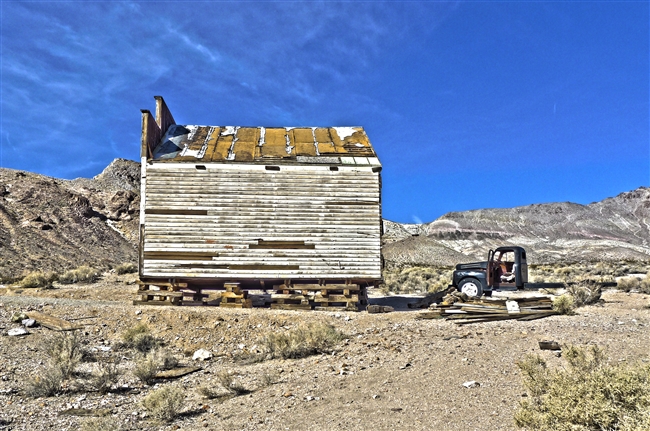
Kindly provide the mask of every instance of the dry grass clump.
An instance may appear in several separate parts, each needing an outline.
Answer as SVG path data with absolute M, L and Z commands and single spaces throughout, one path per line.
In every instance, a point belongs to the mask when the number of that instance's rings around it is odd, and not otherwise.
M 119 361 L 112 362 L 97 362 L 95 369 L 90 378 L 90 386 L 99 392 L 99 393 L 104 394 L 110 391 L 111 387 L 117 383 L 121 375 L 121 371 L 118 367 Z
M 223 397 L 225 395 L 220 391 L 216 390 L 213 386 L 205 385 L 203 385 L 198 388 L 198 393 L 202 396 L 208 399 L 214 399 Z
M 303 325 L 283 333 L 271 334 L 265 337 L 261 343 L 261 348 L 265 357 L 283 359 L 308 357 L 313 354 L 328 352 L 341 341 L 346 337 L 343 334 L 330 325 L 322 323 L 312 323 L 314 324 Z
M 24 391 L 25 395 L 33 398 L 54 396 L 62 393 L 62 385 L 64 378 L 62 371 L 57 366 L 49 365 L 39 371 L 37 375 L 27 380 Z
M 451 285 L 453 269 L 445 267 L 414 266 L 400 268 L 388 269 L 383 272 L 384 284 L 381 286 L 384 293 L 392 292 L 399 293 L 427 292 L 432 293 L 446 289 L 450 283 Z
M 135 349 L 142 353 L 147 353 L 159 345 L 158 341 L 150 333 L 150 331 L 147 325 L 143 323 L 139 323 L 138 325 L 130 328 L 123 333 L 122 338 L 123 342 L 127 347 Z
M 58 368 L 61 372 L 64 379 L 71 376 L 82 359 L 84 355 L 83 347 L 80 340 L 75 332 L 56 335 L 46 343 L 45 350 L 50 358 L 52 365 Z
M 150 385 L 155 379 L 156 375 L 160 369 L 157 361 L 153 354 L 149 354 L 136 361 L 134 369 L 133 374 L 146 385 Z
M 178 359 L 172 355 L 169 351 L 162 349 L 158 349 L 150 352 L 137 360 L 134 368 L 133 373 L 139 380 L 148 385 L 154 381 L 157 373 L 162 370 L 167 370 L 175 368 L 178 364 Z
M 613 430 L 646 430 L 650 424 L 650 365 L 607 365 L 602 349 L 594 346 L 589 349 L 570 346 L 563 349 L 563 357 L 567 358 L 568 367 L 555 370 L 549 369 L 545 361 L 537 355 L 530 355 L 517 364 L 523 374 L 524 383 L 529 397 L 522 401 L 514 417 L 517 426 L 538 431 Z
M 625 292 L 636 291 L 643 293 L 650 294 L 650 271 L 643 278 L 635 277 L 636 276 L 625 277 L 618 280 L 617 287 Z
M 58 281 L 63 284 L 86 283 L 92 283 L 98 280 L 100 276 L 99 270 L 86 266 L 81 266 L 75 269 L 67 271 L 59 277 Z
M 24 288 L 47 288 L 51 287 L 53 282 L 57 280 L 56 274 L 50 272 L 46 273 L 39 271 L 29 272 L 26 276 L 25 275 L 19 283 L 20 286 Z
M 552 304 L 553 310 L 563 315 L 569 315 L 573 314 L 575 306 L 573 296 L 566 294 L 558 297 L 554 299 Z
M 178 365 L 179 361 L 169 350 L 163 349 L 158 349 L 153 352 L 154 359 L 158 365 L 161 370 L 169 370 L 174 368 Z
M 529 264 L 529 279 L 535 283 L 548 282 L 573 282 L 577 281 L 604 282 L 615 282 L 615 277 L 619 277 L 631 274 L 646 273 L 650 268 L 649 264 L 642 262 L 619 261 L 617 262 L 580 262 L 566 263 L 544 264 Z
M 152 392 L 143 399 L 142 404 L 152 418 L 162 421 L 170 422 L 180 415 L 185 398 L 183 390 L 179 388 L 170 386 L 166 386 Z
M 246 389 L 240 382 L 235 380 L 235 376 L 227 371 L 223 370 L 217 374 L 217 379 L 222 387 L 227 391 L 232 394 L 238 396 L 247 394 L 252 391 Z
M 602 289 L 600 285 L 584 281 L 579 283 L 567 286 L 567 293 L 573 297 L 575 307 L 582 307 L 582 306 L 594 304 L 600 301 L 602 293 Z
M 80 431 L 119 431 L 123 429 L 121 423 L 116 419 L 109 417 L 93 417 L 84 420 L 81 424 Z
M 115 270 L 118 275 L 121 275 L 130 273 L 134 273 L 138 271 L 138 268 L 136 264 L 132 263 L 123 263 L 114 268 L 116 269 Z

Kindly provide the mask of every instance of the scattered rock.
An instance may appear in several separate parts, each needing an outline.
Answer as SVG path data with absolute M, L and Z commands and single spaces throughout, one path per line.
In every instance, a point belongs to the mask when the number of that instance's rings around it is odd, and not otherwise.
M 36 325 L 36 321 L 33 319 L 25 319 L 21 321 L 22 325 L 28 328 L 34 327 Z
M 475 381 L 468 381 L 462 384 L 466 388 L 470 388 L 479 387 L 480 385 L 481 384 Z
M 212 359 L 213 356 L 211 352 L 205 349 L 200 349 L 196 351 L 195 351 L 193 355 L 192 359 L 195 360 L 203 361 Z
M 14 328 L 9 330 L 7 333 L 8 336 L 21 336 L 28 335 L 29 333 L 24 327 L 20 327 L 18 328 Z

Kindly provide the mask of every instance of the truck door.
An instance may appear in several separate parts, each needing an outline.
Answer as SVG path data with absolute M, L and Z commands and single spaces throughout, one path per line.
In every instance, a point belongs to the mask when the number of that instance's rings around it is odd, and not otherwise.
M 495 252 L 494 251 L 490 249 L 488 254 L 487 269 L 487 285 L 489 286 L 493 286 L 494 284 L 494 271 L 493 266 L 494 256 Z
M 516 285 L 521 288 L 526 283 L 528 283 L 528 272 L 526 256 L 526 252 L 522 249 L 517 253 L 515 257 L 516 267 L 516 271 L 514 271 L 516 278 Z

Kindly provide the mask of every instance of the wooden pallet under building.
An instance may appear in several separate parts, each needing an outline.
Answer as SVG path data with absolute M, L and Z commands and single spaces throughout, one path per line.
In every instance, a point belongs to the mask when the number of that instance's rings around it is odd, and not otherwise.
M 252 297 L 247 290 L 241 289 L 240 284 L 235 282 L 223 284 L 223 289 L 205 289 L 189 287 L 187 283 L 165 282 L 146 282 L 138 281 L 139 289 L 136 295 L 137 299 L 133 301 L 134 305 L 152 305 L 217 306 L 227 308 L 260 308 L 269 307 L 273 309 L 296 310 L 351 311 L 359 311 L 367 305 L 367 287 L 356 284 L 295 284 L 288 282 L 278 285 L 274 285 L 270 292 L 264 299 Z

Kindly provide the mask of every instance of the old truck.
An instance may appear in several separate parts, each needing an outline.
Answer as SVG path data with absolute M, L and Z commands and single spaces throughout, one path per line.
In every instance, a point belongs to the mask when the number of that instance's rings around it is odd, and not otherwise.
M 495 250 L 489 250 L 487 261 L 471 263 L 458 264 L 453 274 L 452 286 L 471 297 L 491 296 L 493 291 L 507 290 L 512 291 L 524 289 L 552 288 L 563 287 L 563 283 L 528 283 L 528 267 L 524 248 L 516 246 L 508 247 L 500 247 Z

